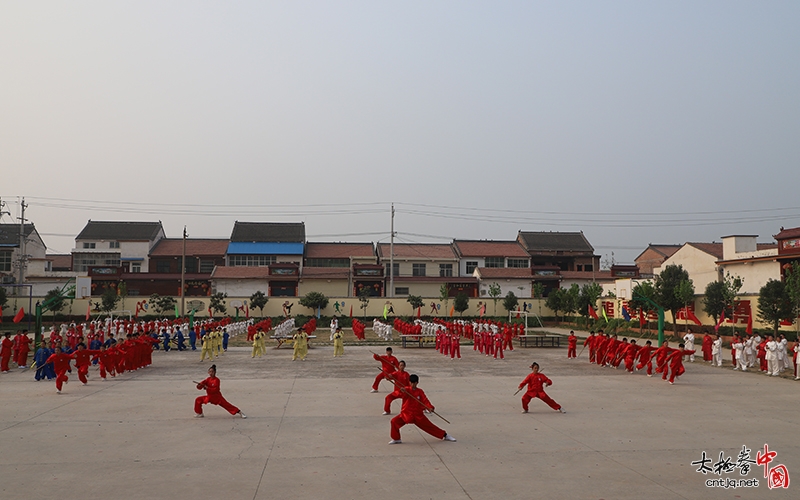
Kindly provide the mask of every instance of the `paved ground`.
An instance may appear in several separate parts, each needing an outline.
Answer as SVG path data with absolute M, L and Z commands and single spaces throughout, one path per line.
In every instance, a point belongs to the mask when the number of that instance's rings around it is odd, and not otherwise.
M 192 402 L 199 393 L 191 381 L 203 378 L 209 363 L 201 364 L 197 353 L 156 352 L 153 366 L 103 383 L 94 371 L 86 387 L 73 376 L 62 395 L 56 395 L 53 382 L 34 382 L 31 373 L 20 370 L 0 377 L 0 498 L 51 499 L 103 498 L 144 499 L 221 498 L 232 499 L 311 498 L 351 499 L 398 498 L 410 499 L 579 498 L 594 499 L 797 498 L 800 485 L 800 439 L 797 432 L 799 382 L 712 368 L 700 362 L 687 365 L 687 372 L 674 387 L 656 378 L 588 365 L 585 351 L 579 361 L 566 361 L 566 349 L 517 349 L 503 361 L 489 359 L 466 349 L 462 360 L 450 361 L 430 349 L 396 348 L 438 409 L 452 424 L 431 418 L 459 440 L 455 443 L 438 441 L 410 426 L 403 429 L 403 445 L 388 446 L 390 417 L 380 415 L 389 384 L 382 385 L 380 395 L 368 391 L 377 366 L 366 347 L 347 347 L 345 358 L 333 359 L 331 347 L 312 348 L 307 361 L 292 362 L 290 349 L 270 350 L 265 358 L 252 360 L 246 348 L 233 348 L 217 361 L 224 395 L 248 414 L 245 420 L 231 417 L 219 407 L 207 407 L 205 419 L 193 419 Z M 753 461 L 766 442 L 795 479 L 788 490 L 768 490 L 760 465 L 746 476 L 760 480 L 759 488 L 706 488 L 706 478 L 740 478 L 739 473 L 703 476 L 690 463 L 699 459 L 704 450 L 715 462 L 721 451 L 734 460 L 744 444 L 750 449 Z M 529 415 L 520 414 L 520 399 L 512 395 L 534 359 L 555 383 L 547 392 L 568 411 L 561 415 L 534 399 Z

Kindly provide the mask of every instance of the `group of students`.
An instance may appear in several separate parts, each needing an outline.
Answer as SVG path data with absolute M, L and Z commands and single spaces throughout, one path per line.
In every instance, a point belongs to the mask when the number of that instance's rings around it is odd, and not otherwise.
M 0 342 L 0 372 L 7 373 L 10 371 L 10 361 L 16 363 L 19 369 L 26 369 L 30 348 L 31 340 L 26 329 L 17 333 L 12 340 L 10 332 L 6 332 Z
M 800 340 L 796 340 L 792 349 L 793 354 L 791 358 L 787 351 L 788 341 L 782 333 L 776 338 L 768 334 L 764 339 L 757 334 L 747 334 L 743 337 L 736 334 L 731 343 L 733 369 L 743 371 L 753 368 L 758 364 L 759 371 L 768 375 L 777 376 L 787 370 L 792 370 L 795 380 L 800 380 L 800 371 L 798 370 L 797 357 L 800 350 Z

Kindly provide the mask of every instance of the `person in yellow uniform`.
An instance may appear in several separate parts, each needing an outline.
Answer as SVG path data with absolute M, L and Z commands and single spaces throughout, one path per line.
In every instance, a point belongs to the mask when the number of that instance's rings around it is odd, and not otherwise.
M 210 360 L 213 360 L 212 345 L 212 332 L 208 332 L 203 334 L 201 338 L 202 347 L 201 350 L 201 363 L 207 355 Z
M 219 357 L 222 351 L 222 333 L 219 329 L 214 332 L 214 341 L 213 350 L 215 357 Z
M 337 327 L 333 336 L 334 353 L 334 357 L 341 356 L 344 354 L 343 337 L 343 332 L 341 327 Z
M 267 333 L 262 330 L 260 331 L 261 335 L 259 343 L 260 349 L 263 355 L 266 355 L 266 339 Z
M 257 356 L 260 357 L 262 356 L 262 345 L 263 333 L 260 329 L 254 336 L 253 339 L 253 345 L 252 343 L 253 348 L 251 357 L 253 358 Z
M 292 360 L 294 361 L 299 357 L 304 361 L 306 357 L 308 350 L 308 336 L 306 332 L 301 328 L 293 335 L 294 347 Z

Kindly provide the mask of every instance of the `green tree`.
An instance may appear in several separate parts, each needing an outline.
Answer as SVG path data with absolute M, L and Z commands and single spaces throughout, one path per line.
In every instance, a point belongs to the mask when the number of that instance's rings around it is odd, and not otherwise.
M 299 303 L 303 306 L 309 308 L 313 311 L 321 310 L 326 308 L 330 300 L 323 294 L 319 292 L 308 292 L 304 297 L 300 298 Z
M 677 338 L 677 323 L 675 320 L 678 310 L 682 308 L 683 304 L 680 299 L 676 294 L 676 290 L 682 281 L 689 280 L 688 272 L 680 265 L 667 265 L 655 279 L 656 302 L 664 308 L 672 313 L 673 321 L 673 333 Z
M 424 306 L 424 302 L 420 295 L 418 296 L 410 295 L 407 297 L 407 301 L 412 307 L 412 309 L 416 309 L 417 310 Z
M 632 290 L 632 297 L 629 303 L 632 308 L 639 310 L 644 311 L 646 316 L 657 310 L 653 305 L 657 300 L 655 287 L 653 285 L 649 280 L 641 283 L 637 283 Z M 649 329 L 649 321 L 648 323 L 648 331 Z
M 494 305 L 494 315 L 496 318 L 496 310 L 497 304 L 501 295 L 501 288 L 498 283 L 494 282 L 495 283 L 490 284 L 488 288 L 488 294 L 490 298 L 492 298 Z
M 515 310 L 518 306 L 518 299 L 515 294 L 510 290 L 506 295 L 503 300 L 503 305 L 505 309 L 509 312 Z
M 220 292 L 216 292 L 210 296 L 209 307 L 212 312 L 216 312 L 220 314 L 227 314 L 227 310 L 226 299 L 228 297 L 227 293 Z
M 579 314 L 585 317 L 589 318 L 589 308 L 590 304 L 594 309 L 597 305 L 597 302 L 602 294 L 602 286 L 596 283 L 592 283 L 590 284 L 584 284 L 581 288 L 579 297 L 577 303 L 577 310 Z
M 786 284 L 781 281 L 771 279 L 760 289 L 757 308 L 759 318 L 766 323 L 771 324 L 775 336 L 777 336 L 781 320 L 794 316 L 794 308 L 792 302 L 786 289 Z
M 454 299 L 454 310 L 463 316 L 463 312 L 469 308 L 469 298 L 465 292 L 459 292 Z
M 157 315 L 162 315 L 166 313 L 174 311 L 177 302 L 173 297 L 167 296 L 161 296 L 155 293 L 148 298 L 149 308 Z
M 121 307 L 124 311 L 125 307 L 125 300 L 128 295 L 128 289 L 127 285 L 125 281 L 120 281 L 119 286 L 118 284 L 117 292 L 121 300 Z
M 49 308 L 53 313 L 53 319 L 54 325 L 56 321 L 56 317 L 57 313 L 61 311 L 66 305 L 66 299 L 62 294 L 60 289 L 55 288 L 48 291 L 45 297 L 43 302 L 49 304 Z
M 559 311 L 563 311 L 563 307 L 564 297 L 566 292 L 563 288 L 559 288 L 551 291 L 546 300 L 545 305 L 554 312 L 555 316 L 556 322 L 559 322 Z
M 367 310 L 370 300 L 370 290 L 368 287 L 364 287 L 359 291 L 358 298 L 361 303 L 360 307 L 364 312 L 364 317 L 366 320 Z
M 714 281 L 709 283 L 706 287 L 703 299 L 703 309 L 705 313 L 712 317 L 715 325 L 717 324 L 720 316 L 726 307 L 724 292 L 724 283 L 720 281 Z
M 562 309 L 565 313 L 565 317 L 567 314 L 572 315 L 577 311 L 580 295 L 580 287 L 576 284 L 572 284 L 568 290 L 565 290 L 565 293 L 562 299 Z
M 107 313 L 114 311 L 119 300 L 119 296 L 115 290 L 109 287 L 104 292 L 101 297 L 101 304 L 100 306 L 101 310 Z
M 800 314 L 800 266 L 796 263 L 788 268 L 785 273 L 785 278 L 786 292 L 790 301 L 793 306 L 791 317 L 797 328 L 797 331 L 800 332 L 800 323 L 797 319 L 798 314 Z
M 694 303 L 694 294 L 695 292 L 692 280 L 688 279 L 686 280 L 682 280 L 675 289 L 676 298 L 683 304 L 683 307 L 688 309 L 689 303 Z M 686 321 L 685 319 L 687 333 L 688 331 L 688 314 Z M 677 325 L 677 318 L 673 315 L 673 322 Z
M 439 299 L 444 302 L 445 306 L 445 311 L 448 311 L 449 295 L 449 288 L 447 284 L 443 283 L 440 287 L 440 291 L 439 289 L 440 294 Z
M 250 308 L 259 308 L 261 316 L 263 319 L 263 309 L 268 302 L 268 298 L 265 293 L 261 291 L 257 291 L 250 296 Z

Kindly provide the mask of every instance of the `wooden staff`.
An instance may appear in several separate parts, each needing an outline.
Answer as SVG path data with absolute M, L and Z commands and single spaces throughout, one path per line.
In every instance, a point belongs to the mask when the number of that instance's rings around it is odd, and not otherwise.
M 519 388 L 514 394 L 515 397 L 522 389 L 523 388 Z
M 386 379 L 392 383 L 401 391 L 416 401 L 425 408 L 428 412 L 433 414 L 437 416 L 446 422 L 446 423 L 451 424 L 451 422 L 446 419 L 415 397 L 410 393 L 396 381 L 396 379 L 389 374 L 385 374 Z M 381 367 L 378 369 L 382 371 Z

